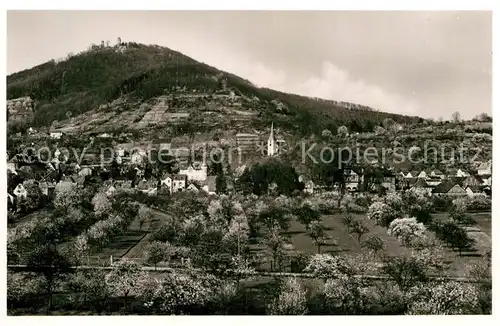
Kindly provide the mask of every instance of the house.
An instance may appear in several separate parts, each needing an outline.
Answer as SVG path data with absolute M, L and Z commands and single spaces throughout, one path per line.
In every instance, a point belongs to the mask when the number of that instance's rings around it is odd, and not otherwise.
M 79 172 L 78 170 L 78 175 L 82 177 L 91 176 L 92 174 L 92 169 L 88 167 L 86 167 L 82 168 Z
M 462 196 L 467 195 L 466 191 L 460 186 L 452 181 L 450 180 L 446 180 L 436 186 L 432 192 L 432 194 L 437 195 Z
M 157 184 L 156 180 L 151 180 L 143 179 L 139 181 L 136 187 L 136 189 L 143 192 L 144 193 L 150 193 L 153 189 L 157 188 Z
M 123 147 L 119 146 L 116 149 L 116 154 L 118 157 L 122 157 L 125 156 L 125 149 Z
M 59 139 L 64 135 L 62 134 L 64 133 L 60 132 L 54 131 L 56 132 L 50 132 L 49 134 L 50 138 L 55 139 Z
M 9 171 L 14 174 L 17 174 L 16 170 L 16 166 L 15 163 L 11 162 L 8 162 L 7 165 L 7 171 Z
M 304 184 L 304 188 L 303 190 L 304 192 L 309 194 L 313 194 L 315 189 L 315 183 L 306 175 L 300 175 L 298 179 L 298 181 Z
M 23 184 L 19 183 L 13 191 L 13 194 L 18 198 L 22 198 L 26 199 L 28 194 L 27 195 L 27 191 L 23 185 Z
M 125 179 L 121 179 L 119 180 L 115 180 L 114 187 L 122 189 L 127 190 L 132 188 L 132 180 Z
M 445 174 L 441 171 L 437 169 L 433 169 L 430 173 L 429 176 L 432 178 L 436 178 L 443 179 L 445 178 Z
M 207 178 L 207 166 L 205 162 L 189 165 L 187 169 L 181 169 L 178 174 L 186 175 L 188 181 L 195 181 L 204 182 Z
M 428 173 L 426 171 L 422 170 L 417 176 L 417 178 L 421 178 L 424 179 L 428 178 Z
M 492 164 L 491 159 L 490 161 L 481 163 L 478 168 L 477 171 L 478 175 L 491 175 L 492 173 Z
M 471 186 L 480 186 L 484 184 L 484 182 L 482 178 L 477 175 L 471 175 L 467 177 L 466 177 L 462 184 L 464 187 Z
M 160 182 L 161 186 L 162 186 L 166 187 L 170 194 L 182 191 L 186 188 L 187 182 L 187 176 L 184 174 L 179 174 L 177 175 L 165 175 L 163 179 Z
M 55 183 L 48 181 L 43 181 L 39 183 L 39 187 L 43 195 L 44 195 L 51 199 L 54 198 Z
M 203 185 L 202 189 L 210 195 L 215 195 L 216 193 L 216 176 L 208 176 L 206 180 L 204 185 Z
M 409 172 L 399 171 L 397 175 L 399 178 L 406 178 L 406 177 Z
M 429 186 L 434 187 L 441 183 L 444 180 L 439 177 L 432 177 L 425 179 L 425 181 Z
M 149 190 L 145 191 L 146 194 L 151 195 L 157 195 L 158 193 L 158 187 L 154 187 L 156 188 L 147 189 Z
M 407 179 L 413 178 L 417 177 L 413 175 L 411 171 L 410 171 L 405 175 L 403 176 Z
M 268 188 L 268 192 L 271 193 L 277 190 L 278 186 L 276 182 L 271 182 L 273 183 L 269 184 Z
M 396 175 L 391 171 L 386 170 L 382 172 L 383 179 L 382 180 L 381 186 L 386 189 L 390 191 L 395 191 Z
M 19 168 L 22 161 L 22 159 L 20 155 L 16 155 L 10 159 L 7 163 L 7 169 L 11 170 L 13 172 Z
M 9 211 L 15 209 L 15 201 L 14 196 L 8 193 L 7 194 L 7 207 Z
M 466 192 L 469 197 L 482 196 L 486 196 L 486 194 L 481 186 L 467 186 L 465 189 Z
M 69 177 L 69 178 L 72 183 L 74 183 L 80 187 L 84 187 L 83 186 L 85 182 L 85 177 L 78 175 L 73 175 Z
M 104 133 L 100 134 L 96 137 L 101 138 L 108 138 L 113 137 L 109 134 L 107 133 Z
M 460 169 L 450 169 L 448 172 L 448 176 L 451 177 L 456 177 L 460 178 L 467 177 L 470 175 L 466 170 L 462 169 L 458 168 Z
M 191 185 L 190 183 L 186 189 L 186 191 L 200 192 L 199 191 L 199 190 L 197 186 L 195 184 L 191 183 Z
M 418 178 L 416 182 L 412 185 L 410 189 L 412 190 L 419 191 L 424 191 L 430 195 L 432 192 L 433 187 L 428 184 L 423 178 Z
M 346 190 L 351 191 L 357 191 L 359 190 L 359 186 L 362 181 L 362 177 L 357 173 L 353 170 L 349 170 L 345 172 L 345 186 Z
M 305 184 L 304 188 L 304 192 L 311 194 L 313 194 L 315 190 L 315 184 L 312 180 L 308 180 Z
M 469 174 L 466 170 L 460 169 L 458 169 L 456 173 L 456 177 L 466 177 L 470 176 L 470 172 Z

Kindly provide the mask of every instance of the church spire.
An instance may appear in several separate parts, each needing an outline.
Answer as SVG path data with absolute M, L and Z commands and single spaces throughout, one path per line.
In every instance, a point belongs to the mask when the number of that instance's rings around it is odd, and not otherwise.
M 271 132 L 270 130 L 269 140 L 273 140 L 273 142 L 275 138 L 274 136 L 274 132 L 273 123 L 272 121 Z

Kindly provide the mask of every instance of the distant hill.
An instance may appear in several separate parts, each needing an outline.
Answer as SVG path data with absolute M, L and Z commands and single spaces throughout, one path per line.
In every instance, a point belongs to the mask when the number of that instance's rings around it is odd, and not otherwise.
M 299 136 L 321 132 L 325 127 L 335 132 L 337 126 L 346 125 L 351 132 L 371 131 L 385 119 L 390 118 L 399 123 L 414 123 L 424 120 L 420 118 L 380 112 L 358 104 L 318 99 L 256 87 L 251 82 L 230 73 L 224 72 L 165 47 L 132 43 L 123 43 L 112 47 L 93 46 L 88 50 L 59 62 L 53 60 L 32 68 L 7 76 L 7 98 L 11 99 L 28 96 L 36 102 L 33 124 L 37 126 L 50 126 L 55 120 L 60 127 L 94 129 L 100 126 L 102 130 L 117 128 L 150 130 L 160 126 L 170 128 L 178 135 L 193 129 L 200 131 L 229 128 L 240 131 L 263 128 L 273 121 L 284 130 Z

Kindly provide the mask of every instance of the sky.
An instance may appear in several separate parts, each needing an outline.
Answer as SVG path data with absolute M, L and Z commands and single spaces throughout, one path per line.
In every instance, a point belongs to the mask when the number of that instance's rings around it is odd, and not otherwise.
M 455 110 L 468 119 L 482 112 L 491 114 L 492 80 L 492 16 L 490 12 L 456 11 L 410 12 L 398 11 L 120 11 L 7 11 L 7 74 L 30 68 L 41 63 L 85 50 L 90 44 L 108 40 L 113 44 L 119 36 L 123 40 L 165 46 L 183 53 L 197 60 L 243 77 L 260 86 L 303 95 L 362 104 L 383 111 L 433 118 L 450 119 Z

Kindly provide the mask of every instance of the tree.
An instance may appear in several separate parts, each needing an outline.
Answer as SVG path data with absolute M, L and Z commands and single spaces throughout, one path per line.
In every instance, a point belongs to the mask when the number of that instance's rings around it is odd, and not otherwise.
M 384 128 L 388 130 L 395 124 L 394 120 L 390 118 L 387 118 L 383 120 L 382 124 Z
M 380 136 L 385 134 L 386 132 L 386 131 L 383 127 L 379 126 L 377 126 L 374 131 L 376 136 Z
M 216 183 L 216 193 L 221 194 L 227 193 L 227 181 L 225 176 L 221 174 L 220 174 L 216 176 L 215 185 Z
M 428 284 L 418 286 L 411 290 L 409 296 L 410 297 L 409 314 L 416 314 L 420 315 L 425 314 L 441 315 L 456 314 L 468 314 L 473 313 L 474 309 L 478 302 L 477 297 L 477 293 L 472 284 L 453 282 L 441 282 L 430 285 Z
M 39 279 L 35 278 L 18 273 L 7 272 L 7 303 L 9 308 L 14 308 L 17 303 L 26 302 L 26 298 L 33 294 L 37 294 L 36 293 L 39 287 Z
M 83 270 L 75 273 L 66 283 L 68 290 L 72 293 L 77 293 L 81 294 L 77 298 L 78 302 L 83 306 L 87 308 L 92 308 L 94 311 L 99 312 L 103 311 L 106 306 L 107 301 L 110 295 L 105 280 L 105 272 L 98 270 Z
M 348 233 L 350 233 L 350 229 L 354 221 L 352 214 L 351 214 L 348 213 L 343 215 L 341 220 L 344 225 L 345 226 L 346 226 Z
M 398 284 L 398 285 L 403 291 L 407 290 L 421 282 L 428 280 L 427 273 L 427 266 L 420 261 L 411 256 L 398 256 L 396 257 L 391 257 L 385 264 L 382 268 L 382 271 Z
M 424 233 L 426 230 L 425 226 L 421 223 L 417 222 L 416 218 L 404 217 L 406 218 L 398 218 L 392 221 L 389 225 L 388 230 L 388 234 L 393 236 L 397 238 L 403 245 L 407 247 L 411 246 L 416 239 L 420 239 L 425 237 Z
M 468 236 L 464 228 L 460 226 L 453 220 L 450 220 L 442 222 L 436 222 L 431 225 L 431 228 L 435 233 L 438 238 L 447 243 L 453 248 L 457 248 L 459 251 L 459 256 L 465 250 L 472 249 L 475 241 Z
M 306 301 L 306 291 L 302 287 L 299 282 L 296 278 L 288 278 L 281 287 L 280 293 L 271 303 L 268 307 L 268 314 L 273 315 L 303 315 L 307 313 Z
M 463 228 L 459 227 L 453 234 L 453 235 L 450 239 L 449 243 L 452 247 L 457 249 L 459 252 L 459 256 L 461 256 L 463 251 L 468 250 L 472 250 L 474 246 L 475 242 L 475 240 L 469 237 L 467 233 Z
M 139 295 L 147 308 L 151 309 L 155 312 L 166 314 L 181 314 L 185 313 L 187 309 L 194 307 L 200 307 L 212 299 L 217 294 L 216 280 L 212 277 L 201 274 L 193 275 L 174 272 L 145 280 L 139 288 Z
M 377 201 L 370 205 L 368 210 L 367 217 L 375 221 L 380 225 L 386 227 L 396 218 L 395 213 L 391 207 L 387 204 L 383 202 Z
M 452 201 L 453 204 L 450 209 L 450 217 L 455 221 L 460 224 L 467 225 L 473 225 L 475 222 L 473 218 L 468 214 L 467 215 L 468 202 L 462 198 L 458 198 Z
M 20 198 L 17 204 L 24 212 L 29 212 L 38 208 L 39 208 L 42 202 L 43 195 L 37 183 L 33 180 L 28 180 L 23 182 L 23 186 L 26 190 L 27 194 L 27 198 Z
M 246 246 L 249 238 L 249 227 L 247 219 L 245 215 L 239 215 L 234 217 L 230 223 L 228 227 L 227 232 L 224 236 L 223 239 L 231 249 L 235 248 L 238 255 L 240 255 L 243 247 Z
M 311 204 L 308 202 L 304 202 L 301 206 L 293 210 L 293 214 L 297 216 L 299 222 L 301 222 L 307 229 L 312 221 L 317 221 L 319 220 L 321 216 L 319 212 L 313 208 Z
M 362 243 L 362 246 L 372 251 L 376 254 L 379 252 L 383 251 L 385 247 L 385 243 L 384 240 L 377 236 L 373 235 L 366 240 Z
M 479 282 L 475 284 L 475 285 L 480 313 L 485 314 L 491 314 L 492 306 L 492 290 L 491 267 L 491 261 L 487 261 L 468 265 L 466 267 L 466 276 L 474 281 Z
M 331 139 L 332 135 L 332 132 L 328 129 L 324 129 L 322 132 L 322 137 L 328 140 Z
M 113 268 L 105 277 L 105 281 L 109 288 L 111 293 L 120 296 L 124 296 L 125 299 L 124 304 L 124 308 L 127 309 L 127 299 L 129 295 L 139 293 L 140 285 L 147 277 L 146 273 L 141 270 L 139 266 L 134 262 L 124 258 L 122 258 L 112 266 Z
M 162 261 L 164 261 L 167 256 L 170 246 L 170 245 L 171 244 L 158 241 L 152 241 L 148 246 L 145 253 L 147 262 L 153 264 L 156 271 L 157 264 Z
M 334 278 L 328 280 L 325 284 L 324 291 L 323 291 L 327 304 L 332 308 L 343 314 L 362 314 L 366 304 L 368 303 L 369 296 L 366 290 L 366 286 L 362 280 L 352 276 L 344 274 L 340 274 Z
M 30 252 L 27 258 L 27 265 L 29 270 L 43 276 L 45 285 L 45 290 L 49 297 L 49 302 L 48 309 L 50 310 L 52 306 L 52 294 L 57 282 L 64 278 L 65 275 L 71 272 L 71 262 L 63 255 L 59 251 L 56 246 L 50 243 L 42 243 L 43 244 L 37 246 L 32 252 Z
M 74 206 L 81 202 L 81 193 L 78 188 L 76 184 L 69 182 L 61 182 L 56 185 L 54 191 L 55 193 L 55 197 L 53 202 L 56 207 L 66 208 L 70 206 Z
M 268 230 L 264 239 L 264 242 L 267 246 L 270 252 L 272 257 L 271 265 L 271 269 L 273 272 L 277 264 L 280 264 L 283 253 L 283 246 L 285 242 L 283 238 L 280 233 L 282 229 L 276 224 Z
M 138 211 L 138 215 L 139 227 L 142 231 L 143 224 L 147 222 L 152 223 L 151 222 L 153 215 L 151 209 L 145 206 L 146 205 L 141 205 Z M 150 225 L 151 228 L 151 223 Z
M 345 257 L 337 256 L 333 256 L 329 254 L 317 254 L 312 256 L 308 265 L 304 270 L 304 272 L 313 274 L 313 276 L 326 280 L 332 277 L 336 277 L 337 275 L 342 274 L 352 275 L 355 273 L 355 269 L 348 262 Z
M 88 259 L 88 253 L 90 249 L 89 240 L 87 234 L 84 233 L 76 237 L 76 239 L 74 243 L 74 249 L 76 253 L 78 256 L 78 262 L 81 263 L 81 257 L 86 256 L 87 256 Z
M 348 130 L 346 126 L 340 126 L 337 130 L 337 135 L 342 138 L 343 138 L 348 135 Z
M 365 234 L 369 232 L 369 230 L 361 221 L 357 220 L 352 222 L 351 227 L 349 233 L 352 233 L 357 235 L 358 244 L 359 243 L 361 243 L 361 237 Z
M 492 117 L 490 116 L 486 113 L 481 113 L 478 117 L 478 121 L 483 122 L 492 122 Z
M 318 253 L 319 255 L 321 252 L 321 246 L 326 244 L 328 237 L 325 231 L 325 226 L 319 221 L 311 221 L 308 227 L 309 235 L 313 241 L 314 245 L 317 247 Z
M 97 192 L 94 196 L 91 201 L 93 205 L 94 209 L 94 213 L 99 217 L 109 214 L 112 206 L 111 203 L 105 193 L 101 192 Z
M 417 219 L 417 221 L 426 225 L 432 221 L 432 216 L 431 214 L 433 207 L 432 199 L 426 194 L 411 189 L 404 192 L 402 196 L 403 204 L 403 212 L 408 215 Z
M 457 123 L 461 121 L 461 116 L 459 112 L 457 111 L 456 111 L 452 114 L 452 118 L 453 122 Z

